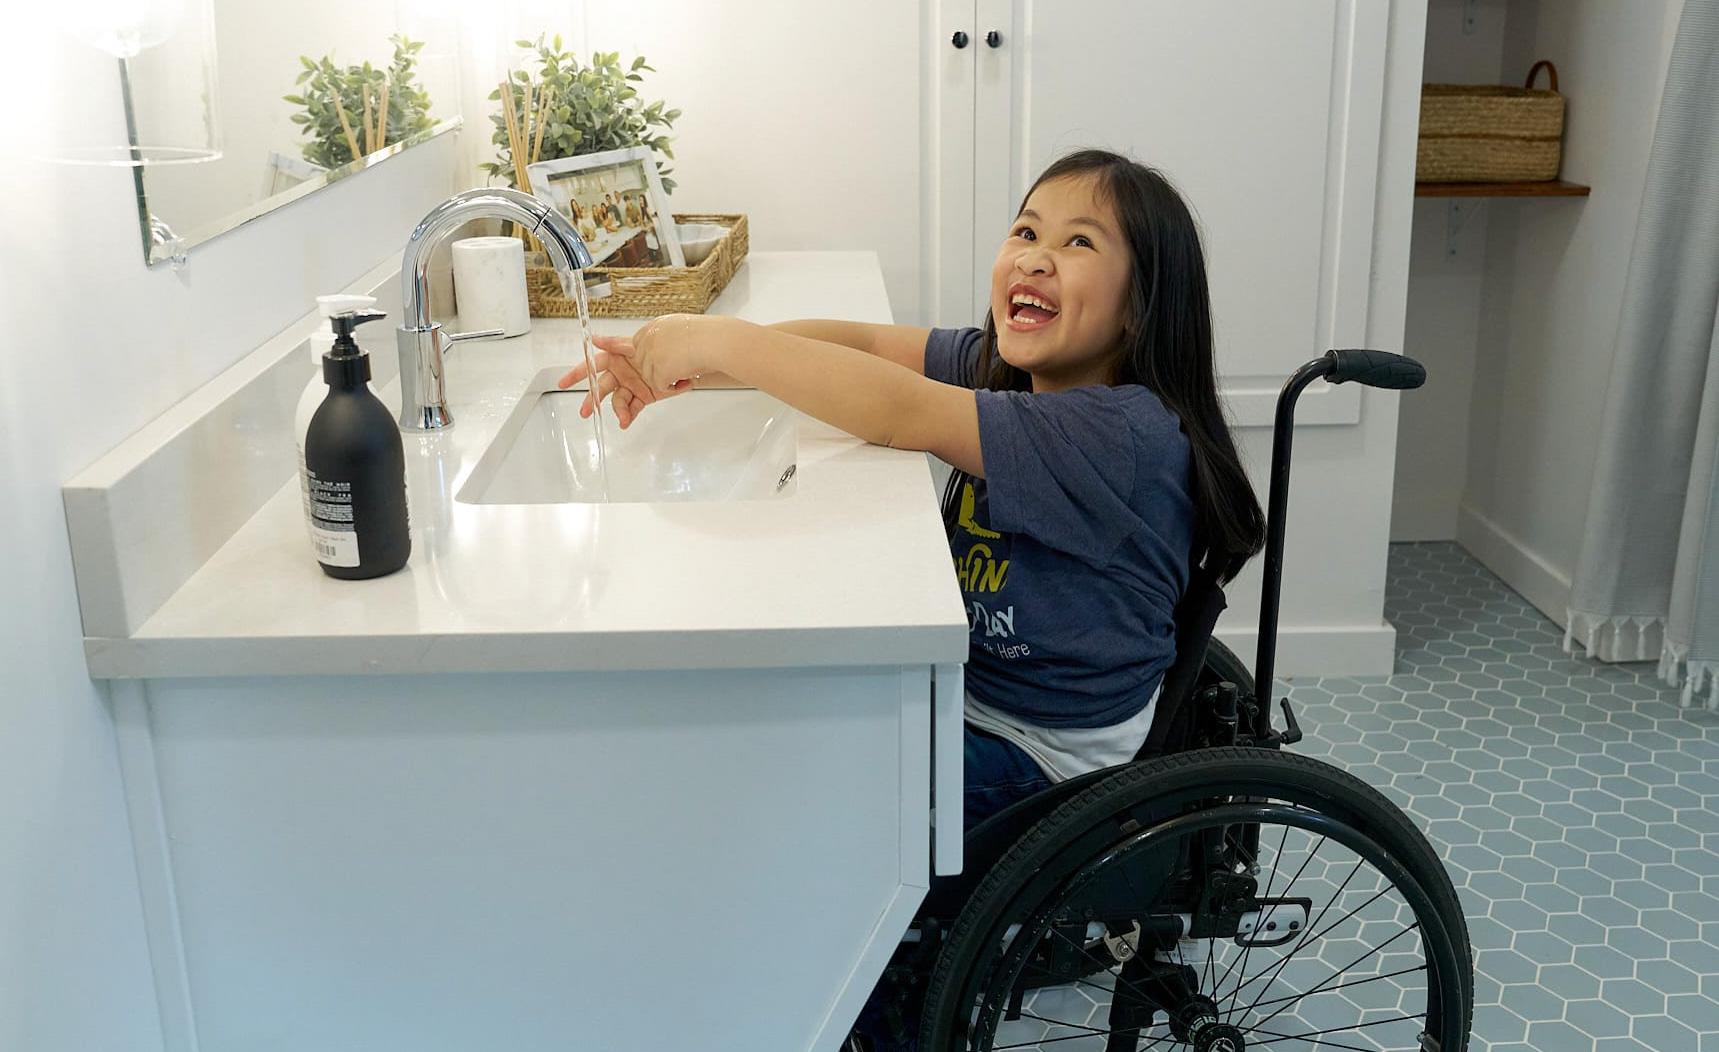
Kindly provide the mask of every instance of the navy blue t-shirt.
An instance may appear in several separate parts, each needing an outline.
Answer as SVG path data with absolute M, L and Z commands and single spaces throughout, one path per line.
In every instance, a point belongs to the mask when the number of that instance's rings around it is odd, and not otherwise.
M 951 548 L 971 624 L 966 688 L 981 703 L 1047 727 L 1105 727 L 1141 712 L 1175 657 L 1173 611 L 1187 583 L 1194 512 L 1189 493 L 1190 448 L 1177 418 L 1145 386 L 1091 386 L 1055 393 L 976 391 L 984 477 L 963 487 Z M 924 352 L 927 378 L 972 389 L 981 333 L 979 329 L 932 330 Z

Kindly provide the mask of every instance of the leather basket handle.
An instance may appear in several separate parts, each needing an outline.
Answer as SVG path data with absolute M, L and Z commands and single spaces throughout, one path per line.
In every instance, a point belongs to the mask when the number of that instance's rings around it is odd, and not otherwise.
M 1527 77 L 1525 88 L 1533 90 L 1541 68 L 1547 69 L 1550 81 L 1550 90 L 1555 93 L 1559 91 L 1559 84 L 1557 71 L 1553 63 L 1548 60 L 1542 60 L 1535 63 Z

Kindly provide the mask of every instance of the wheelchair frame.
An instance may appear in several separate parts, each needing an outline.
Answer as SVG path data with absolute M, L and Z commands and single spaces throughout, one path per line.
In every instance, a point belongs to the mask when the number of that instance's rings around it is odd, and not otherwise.
M 1226 602 L 1213 567 L 1192 566 L 1189 585 L 1176 611 L 1177 655 L 1164 680 L 1152 728 L 1132 762 L 1060 782 L 985 819 L 965 835 L 963 873 L 935 881 L 884 978 L 912 991 L 935 964 L 947 928 L 959 916 L 985 875 L 1035 825 L 1065 803 L 1140 762 L 1164 755 L 1224 746 L 1243 746 L 1276 750 L 1301 740 L 1302 731 L 1287 698 L 1280 699 L 1285 729 L 1273 729 L 1271 707 L 1295 403 L 1303 390 L 1317 379 L 1409 390 L 1424 383 L 1424 368 L 1409 358 L 1371 350 L 1334 350 L 1300 367 L 1287 381 L 1277 402 L 1267 510 L 1264 575 L 1254 674 L 1210 634 Z M 1192 836 L 1176 855 L 1145 858 L 1151 869 L 1116 873 L 1083 901 L 1084 914 L 1061 938 L 1031 949 L 1041 983 L 1019 978 L 1012 989 L 1007 1018 L 1018 1017 L 1025 991 L 1091 974 L 1093 944 L 1134 978 L 1130 988 L 1167 1005 L 1188 1002 L 1197 983 L 1184 966 L 1157 960 L 1147 949 L 1174 946 L 1178 937 L 1240 939 L 1251 908 L 1256 926 L 1244 933 L 1261 945 L 1277 945 L 1297 934 L 1265 936 L 1259 908 L 1278 909 L 1277 901 L 1257 898 L 1257 881 L 1236 872 L 1235 858 L 1259 858 L 1259 825 L 1245 823 Z M 1142 880 L 1156 880 L 1159 887 L 1182 887 L 1177 900 L 1188 907 L 1176 924 L 1160 917 L 1141 928 L 1138 892 Z

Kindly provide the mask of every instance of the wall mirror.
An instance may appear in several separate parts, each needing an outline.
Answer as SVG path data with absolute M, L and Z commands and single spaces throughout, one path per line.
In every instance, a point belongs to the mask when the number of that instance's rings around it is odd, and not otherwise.
M 379 161 L 459 127 L 459 80 L 453 19 L 418 10 L 419 4 L 305 0 L 286 5 L 258 4 L 251 0 L 213 0 L 218 122 L 223 153 L 218 159 L 188 164 L 143 165 L 134 169 L 146 262 L 183 261 L 185 250 Z M 176 70 L 157 66 L 140 69 L 122 85 L 133 145 L 150 141 L 151 98 L 170 95 Z

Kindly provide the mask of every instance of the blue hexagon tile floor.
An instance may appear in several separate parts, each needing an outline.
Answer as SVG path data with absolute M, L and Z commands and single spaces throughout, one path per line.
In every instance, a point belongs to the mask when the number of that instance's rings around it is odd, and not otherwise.
M 1306 678 L 1287 684 L 1308 735 L 1296 750 L 1332 760 L 1385 792 L 1417 819 L 1446 859 L 1466 909 L 1477 962 L 1474 1052 L 1719 1052 L 1719 713 L 1678 707 L 1678 691 L 1657 680 L 1653 663 L 1609 665 L 1563 652 L 1561 630 L 1454 543 L 1391 546 L 1385 614 L 1399 631 L 1396 675 L 1370 679 Z
M 1302 679 L 1284 682 L 1307 734 L 1295 750 L 1335 762 L 1386 793 L 1414 817 L 1446 860 L 1467 914 L 1477 964 L 1473 1052 L 1719 1052 L 1719 713 L 1678 707 L 1678 691 L 1657 680 L 1653 663 L 1609 665 L 1563 652 L 1561 630 L 1458 546 L 1444 543 L 1391 546 L 1385 614 L 1398 630 L 1397 672 L 1390 677 Z M 1084 1049 L 1105 1047 L 1094 1031 L 1108 1017 L 1108 989 L 1090 983 L 1037 991 L 1013 1033 L 1013 1048 Z M 1397 1042 L 1382 1035 L 1332 1038 L 1312 1018 L 1304 1035 L 1264 1044 L 1272 1048 L 1386 1048 Z M 1393 989 L 1358 983 L 1384 1000 L 1356 1004 L 1392 1016 Z M 1188 1047 L 1181 1042 L 1142 1034 L 1145 1047 Z

